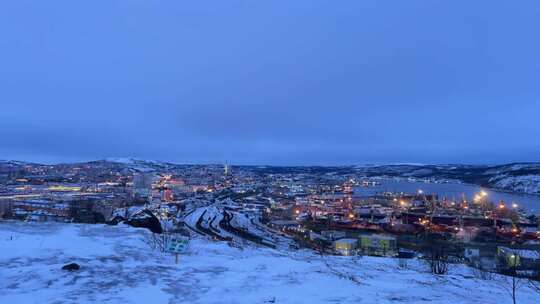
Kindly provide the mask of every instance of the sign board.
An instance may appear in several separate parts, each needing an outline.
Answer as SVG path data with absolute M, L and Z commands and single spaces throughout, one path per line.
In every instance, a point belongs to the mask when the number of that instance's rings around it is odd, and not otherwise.
M 173 253 L 181 253 L 185 252 L 189 243 L 189 239 L 187 238 L 182 238 L 176 237 L 178 238 L 173 238 L 170 242 L 167 248 L 167 251 Z

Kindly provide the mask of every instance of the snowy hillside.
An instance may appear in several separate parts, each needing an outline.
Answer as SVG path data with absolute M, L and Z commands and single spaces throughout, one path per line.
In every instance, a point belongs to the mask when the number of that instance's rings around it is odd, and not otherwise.
M 498 175 L 489 179 L 490 183 L 492 183 L 495 188 L 503 189 L 507 189 L 515 192 L 519 192 L 533 194 L 540 194 L 540 175 L 534 175 L 512 176 L 504 174 L 502 175 Z
M 150 250 L 143 238 L 148 232 L 143 229 L 118 226 L 0 222 L 0 303 L 238 303 L 417 303 L 421 302 L 440 303 L 511 303 L 509 295 L 497 282 L 501 279 L 487 280 L 475 279 L 468 268 L 461 266 L 453 267 L 450 275 L 436 277 L 427 273 L 423 264 L 417 261 L 410 261 L 408 269 L 398 269 L 396 259 L 380 258 L 321 257 L 306 251 L 282 251 L 261 247 L 246 247 L 242 249 L 230 247 L 224 242 L 212 242 L 202 238 L 193 240 L 187 254 L 181 256 L 179 265 L 175 265 L 173 256 Z M 538 303 L 539 295 L 524 287 L 518 293 L 519 303 Z M 61 267 L 70 261 L 81 264 L 81 270 L 73 272 L 62 271 Z
M 356 171 L 361 174 L 372 177 L 379 176 L 439 180 L 458 181 L 506 191 L 520 192 L 532 194 L 540 194 L 540 163 L 514 163 L 505 165 L 485 166 L 461 165 L 416 165 L 412 164 L 400 165 L 360 166 L 356 167 Z

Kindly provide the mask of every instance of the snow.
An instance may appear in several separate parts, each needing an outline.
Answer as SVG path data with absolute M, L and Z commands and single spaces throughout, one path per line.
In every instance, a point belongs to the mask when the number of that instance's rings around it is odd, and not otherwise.
M 175 265 L 173 256 L 151 250 L 142 239 L 149 234 L 146 230 L 126 226 L 84 225 L 49 223 L 27 223 L 10 221 L 0 223 L 0 303 L 258 303 L 391 303 L 395 302 L 410 303 L 426 302 L 437 303 L 511 303 L 510 295 L 494 280 L 483 280 L 472 277 L 470 269 L 464 266 L 453 266 L 449 275 L 435 277 L 427 272 L 424 263 L 412 259 L 406 269 L 397 268 L 397 260 L 389 258 L 320 256 L 306 250 L 290 251 L 248 246 L 243 248 L 230 247 L 224 242 L 214 242 L 201 238 L 192 240 L 187 254 L 181 256 L 179 265 Z M 518 293 L 519 303 L 537 303 L 539 295 L 524 287 Z M 68 262 L 78 262 L 82 269 L 76 272 L 67 272 L 59 269 Z
M 193 231 L 197 231 L 201 234 L 207 234 L 196 227 L 199 219 L 201 219 L 201 227 L 207 229 L 211 229 L 214 234 L 226 239 L 231 239 L 242 244 L 245 240 L 240 236 L 229 232 L 224 228 L 220 227 L 220 221 L 224 218 L 225 214 L 232 216 L 230 223 L 231 226 L 246 232 L 256 237 L 261 238 L 261 242 L 268 246 L 279 246 L 288 248 L 290 244 L 290 240 L 289 240 L 269 231 L 266 227 L 259 223 L 258 220 L 250 218 L 242 213 L 231 211 L 229 210 L 225 211 L 223 207 L 225 205 L 221 202 L 210 205 L 211 206 L 200 207 L 190 212 L 185 216 L 184 221 L 190 228 Z
M 516 176 L 502 175 L 498 175 L 491 178 L 489 181 L 494 183 L 494 187 L 502 189 L 507 189 L 512 191 L 525 193 L 536 194 L 540 194 L 540 175 L 526 175 Z

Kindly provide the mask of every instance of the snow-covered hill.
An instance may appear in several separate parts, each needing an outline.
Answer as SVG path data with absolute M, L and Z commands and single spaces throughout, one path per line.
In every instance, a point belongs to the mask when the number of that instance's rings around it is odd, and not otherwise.
M 531 175 L 513 176 L 505 174 L 501 174 L 490 178 L 489 182 L 496 188 L 501 189 L 510 190 L 514 192 L 519 192 L 533 194 L 540 194 L 540 175 Z
M 176 165 L 170 163 L 151 160 L 146 160 L 134 158 L 107 158 L 102 161 L 106 162 L 120 164 L 126 167 L 140 172 L 144 172 L 160 170 L 165 170 L 170 169 L 176 167 Z
M 336 167 L 308 166 L 235 166 L 239 169 L 262 175 L 277 174 L 297 174 L 340 175 L 358 174 L 370 177 L 393 177 L 440 180 L 463 182 L 501 190 L 534 194 L 540 194 L 540 163 L 513 163 L 501 165 L 479 165 L 445 164 L 440 165 L 407 163 L 399 164 L 377 165 L 341 166 Z M 26 166 L 41 166 L 49 168 L 68 167 L 76 167 L 83 165 L 100 169 L 112 170 L 124 173 L 135 172 L 167 172 L 184 169 L 194 165 L 183 165 L 166 162 L 133 158 L 107 158 L 102 160 L 79 163 L 48 165 L 48 166 L 15 161 L 0 161 L 0 173 L 20 170 Z
M 489 281 L 474 278 L 466 266 L 454 266 L 449 275 L 436 277 L 428 273 L 421 262 L 413 260 L 406 269 L 398 269 L 396 259 L 382 258 L 321 257 L 308 251 L 283 251 L 260 247 L 231 248 L 224 242 L 212 242 L 200 237 L 192 241 L 187 254 L 182 255 L 178 266 L 171 255 L 152 251 L 143 240 L 148 230 L 121 226 L 25 223 L 19 222 L 0 222 L 0 303 L 172 303 L 409 303 L 511 303 L 510 297 L 500 284 L 500 277 Z M 518 303 L 537 303 L 540 296 L 523 286 L 518 293 Z M 81 264 L 81 270 L 73 272 L 62 271 L 61 267 L 70 261 Z
M 413 164 L 391 165 L 369 166 L 360 166 L 356 167 L 356 171 L 367 176 L 381 176 L 426 179 L 445 180 L 459 181 L 478 185 L 495 189 L 533 194 L 540 194 L 540 163 L 512 163 L 512 164 L 488 166 L 460 165 L 456 164 L 446 165 L 417 165 Z

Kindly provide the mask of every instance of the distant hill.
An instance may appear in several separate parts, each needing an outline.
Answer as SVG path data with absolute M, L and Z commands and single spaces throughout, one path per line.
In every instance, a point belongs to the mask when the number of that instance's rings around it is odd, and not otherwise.
M 369 166 L 362 166 L 356 167 L 356 171 L 361 174 L 371 177 L 376 176 L 401 177 L 406 178 L 419 178 L 445 180 L 454 180 L 496 189 L 533 194 L 540 194 L 540 163 L 511 163 L 511 164 L 487 166 L 451 164 L 447 165 L 391 165 Z
M 501 190 L 533 194 L 540 194 L 540 163 L 514 163 L 499 165 L 472 165 L 454 164 L 434 165 L 412 164 L 371 165 L 349 166 L 232 166 L 239 169 L 250 171 L 259 174 L 329 174 L 333 175 L 350 174 L 362 175 L 368 177 L 393 177 L 442 180 L 452 180 Z M 0 172 L 20 170 L 27 166 L 68 167 L 85 165 L 95 167 L 112 168 L 118 170 L 126 170 L 134 172 L 164 171 L 202 165 L 185 165 L 156 161 L 131 158 L 108 158 L 108 159 L 79 163 L 71 163 L 52 165 L 43 165 L 18 161 L 0 161 Z

